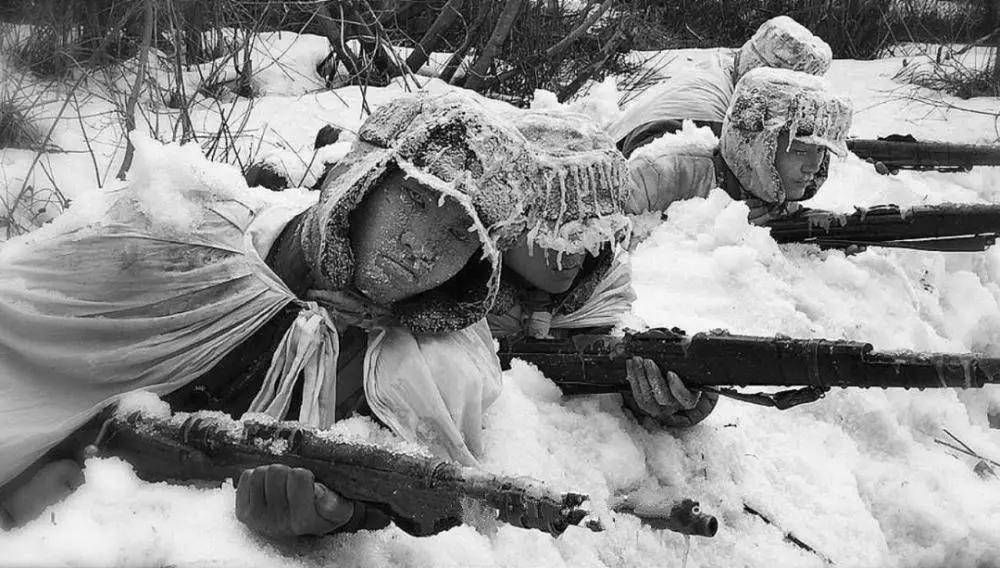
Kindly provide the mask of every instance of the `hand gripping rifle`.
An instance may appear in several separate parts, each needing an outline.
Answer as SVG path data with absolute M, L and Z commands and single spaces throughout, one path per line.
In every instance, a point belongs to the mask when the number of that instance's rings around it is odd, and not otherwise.
M 387 513 L 399 528 L 414 536 L 434 535 L 463 523 L 468 511 L 495 510 L 500 521 L 558 536 L 571 525 L 581 525 L 593 531 L 603 531 L 601 523 L 581 507 L 588 496 L 575 493 L 559 493 L 539 481 L 526 477 L 501 476 L 441 459 L 412 454 L 394 452 L 381 447 L 335 440 L 316 431 L 287 422 L 238 422 L 216 411 L 160 417 L 140 412 L 117 412 L 104 422 L 95 444 L 97 455 L 113 455 L 131 463 L 140 477 L 149 481 L 238 479 L 245 469 L 277 463 L 311 470 L 315 479 L 346 498 L 373 506 Z M 717 525 L 715 518 L 699 512 L 697 502 L 684 500 L 666 514 L 641 518 L 682 533 L 714 536 Z
M 626 375 L 625 359 L 636 356 L 652 359 L 664 371 L 675 371 L 689 387 L 716 392 L 741 400 L 783 409 L 820 399 L 830 387 L 935 388 L 980 388 L 987 384 L 1000 384 L 1000 359 L 983 357 L 973 354 L 950 354 L 907 352 L 876 352 L 869 343 L 855 341 L 735 335 L 722 331 L 687 335 L 681 330 L 660 328 L 641 333 L 627 333 L 622 337 L 582 333 L 562 339 L 501 340 L 499 354 L 502 363 L 507 367 L 514 358 L 533 364 L 567 394 L 593 394 L 631 391 Z M 746 394 L 730 388 L 737 386 L 800 387 L 771 394 Z
M 853 214 L 840 214 L 821 211 L 807 210 L 792 216 L 769 221 L 764 225 L 771 229 L 771 235 L 777 243 L 801 242 L 818 244 L 821 248 L 845 248 L 852 245 L 889 247 L 939 251 L 981 251 L 994 244 L 1000 230 L 1000 205 L 986 204 L 942 204 L 915 206 L 904 210 L 895 205 L 883 205 L 866 209 L 858 208 Z
M 908 169 L 924 171 L 933 170 L 944 172 L 965 172 L 976 166 L 1000 166 L 1000 146 L 917 141 L 913 136 L 895 134 L 874 140 L 868 139 L 848 139 L 846 143 L 849 150 L 863 159 L 874 164 L 877 171 L 882 174 L 895 173 L 900 169 Z

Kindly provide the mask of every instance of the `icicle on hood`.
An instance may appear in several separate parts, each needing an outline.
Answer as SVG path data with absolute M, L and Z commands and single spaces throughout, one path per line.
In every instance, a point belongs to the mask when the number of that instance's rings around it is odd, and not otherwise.
M 584 115 L 557 109 L 515 110 L 506 118 L 527 140 L 527 149 L 532 157 L 529 182 L 524 189 L 527 196 L 526 210 L 528 241 L 549 249 L 571 253 L 589 252 L 596 256 L 605 244 L 622 240 L 631 225 L 625 213 L 627 163 L 608 135 Z
M 309 212 L 301 236 L 302 247 L 315 275 L 315 287 L 331 291 L 351 289 L 354 277 L 354 257 L 349 236 L 349 215 L 385 174 L 396 168 L 430 188 L 457 200 L 467 211 L 482 244 L 482 257 L 474 257 L 458 275 L 439 287 L 391 305 L 392 316 L 414 332 L 439 333 L 461 329 L 484 317 L 494 299 L 499 281 L 500 252 L 509 247 L 525 227 L 523 186 L 528 183 L 531 159 L 524 137 L 472 96 L 456 92 L 441 94 L 421 93 L 400 97 L 378 108 L 360 127 L 357 142 L 350 152 L 331 172 L 323 186 L 318 205 Z
M 570 290 L 553 298 L 560 313 L 567 313 L 579 308 L 589 297 L 598 283 L 611 266 L 613 244 L 627 238 L 632 224 L 623 211 L 627 193 L 627 162 L 610 137 L 586 116 L 558 109 L 512 110 L 508 119 L 527 140 L 527 148 L 532 156 L 531 180 L 524 188 L 526 195 L 527 241 L 548 249 L 570 253 L 591 253 Z M 497 306 L 496 314 L 508 310 L 515 294 L 510 279 L 505 279 L 503 306 Z
M 818 77 L 794 71 L 768 68 L 759 68 L 751 71 L 739 81 L 723 124 L 720 140 L 721 155 L 745 191 L 768 203 L 785 203 L 786 194 L 774 164 L 777 142 L 781 132 L 790 132 L 789 144 L 793 140 L 822 145 L 839 156 L 845 155 L 847 151 L 844 140 L 851 125 L 852 107 L 847 99 L 830 93 L 826 81 Z M 828 174 L 829 159 L 827 155 L 810 185 L 806 189 L 802 200 L 811 198 L 825 181 Z
M 809 30 L 788 16 L 778 16 L 763 23 L 754 34 L 737 52 L 734 80 L 738 80 L 751 70 L 760 67 L 766 67 L 795 70 L 815 75 L 824 75 L 830 68 L 832 61 L 832 50 L 828 44 Z

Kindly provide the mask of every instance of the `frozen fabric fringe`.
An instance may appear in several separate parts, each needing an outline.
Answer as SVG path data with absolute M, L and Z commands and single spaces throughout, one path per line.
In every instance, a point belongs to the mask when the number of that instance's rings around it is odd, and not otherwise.
M 596 255 L 604 243 L 620 241 L 629 232 L 629 221 L 623 214 L 627 168 L 623 158 L 606 134 L 581 115 L 560 110 L 535 109 L 516 112 L 507 117 L 526 139 L 528 152 L 533 158 L 529 166 L 529 183 L 522 188 L 528 197 L 525 214 L 528 231 L 528 242 L 565 253 L 589 252 Z

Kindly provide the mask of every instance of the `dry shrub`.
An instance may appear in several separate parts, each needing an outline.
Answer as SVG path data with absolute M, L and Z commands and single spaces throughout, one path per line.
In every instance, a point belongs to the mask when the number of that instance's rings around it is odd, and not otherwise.
M 599 81 L 610 75 L 624 75 L 634 72 L 639 63 L 627 57 L 633 46 L 632 34 L 640 25 L 640 17 L 631 10 L 612 7 L 558 57 L 547 57 L 546 51 L 558 43 L 580 25 L 584 18 L 579 9 L 560 3 L 526 2 L 520 12 L 485 84 L 484 93 L 520 105 L 530 102 L 536 88 L 555 92 L 560 100 L 566 100 L 591 81 Z M 505 3 L 481 0 L 466 4 L 463 16 L 466 23 L 474 21 L 485 11 L 499 12 Z M 484 18 L 489 24 L 475 34 L 479 39 L 474 45 L 474 52 L 481 51 L 490 34 L 496 14 Z M 462 34 L 471 31 L 465 26 L 456 26 Z M 590 2 L 592 10 L 600 2 Z
M 42 147 L 43 135 L 30 118 L 26 109 L 14 98 L 0 94 L 0 148 L 38 149 Z
M 76 61 L 73 54 L 76 50 L 72 42 L 51 28 L 45 27 L 39 27 L 34 29 L 30 35 L 14 49 L 11 60 L 18 68 L 29 71 L 40 77 L 55 78 L 67 77 L 76 65 Z
M 687 47 L 739 46 L 754 33 L 761 23 L 777 15 L 788 15 L 814 32 L 830 44 L 836 57 L 862 59 L 874 58 L 897 41 L 966 41 L 989 31 L 981 2 L 970 0 L 654 0 L 633 0 L 630 4 L 636 9 L 641 8 L 665 30 L 674 42 L 680 42 Z M 636 49 L 664 49 L 662 45 L 636 43 Z
M 0 242 L 4 241 L 28 232 L 50 222 L 61 214 L 69 206 L 70 202 L 58 189 L 48 188 L 37 188 L 31 185 L 26 185 L 21 191 L 7 199 L 0 195 Z
M 896 75 L 896 79 L 919 86 L 944 92 L 963 99 L 988 96 L 1000 96 L 1000 81 L 996 68 L 997 47 L 993 49 L 993 57 L 985 61 L 970 57 L 963 57 L 963 51 L 947 46 L 938 46 L 932 59 L 925 63 L 915 63 L 905 64 Z

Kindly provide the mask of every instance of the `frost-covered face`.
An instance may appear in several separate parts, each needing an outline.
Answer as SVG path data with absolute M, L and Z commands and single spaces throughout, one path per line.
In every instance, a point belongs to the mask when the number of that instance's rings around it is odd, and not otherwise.
M 534 243 L 528 244 L 526 234 L 522 234 L 518 239 L 515 245 L 504 253 L 503 260 L 504 265 L 518 274 L 533 286 L 550 293 L 561 293 L 566 291 L 570 288 L 580 271 L 586 257 L 585 253 L 560 253 L 554 250 L 542 248 Z
M 801 199 L 804 195 L 809 183 L 813 181 L 822 166 L 827 151 L 824 146 L 793 140 L 789 146 L 789 132 L 784 132 L 779 136 L 775 151 L 774 164 L 779 176 L 787 200 L 794 201 Z
M 402 172 L 396 171 L 385 178 L 367 195 L 352 215 L 350 234 L 356 261 L 355 286 L 368 298 L 380 304 L 392 303 L 435 288 L 456 275 L 480 246 L 477 233 L 469 231 L 473 221 L 464 208 L 454 199 L 445 198 L 441 204 L 441 194 L 422 185 L 414 179 L 405 179 Z

